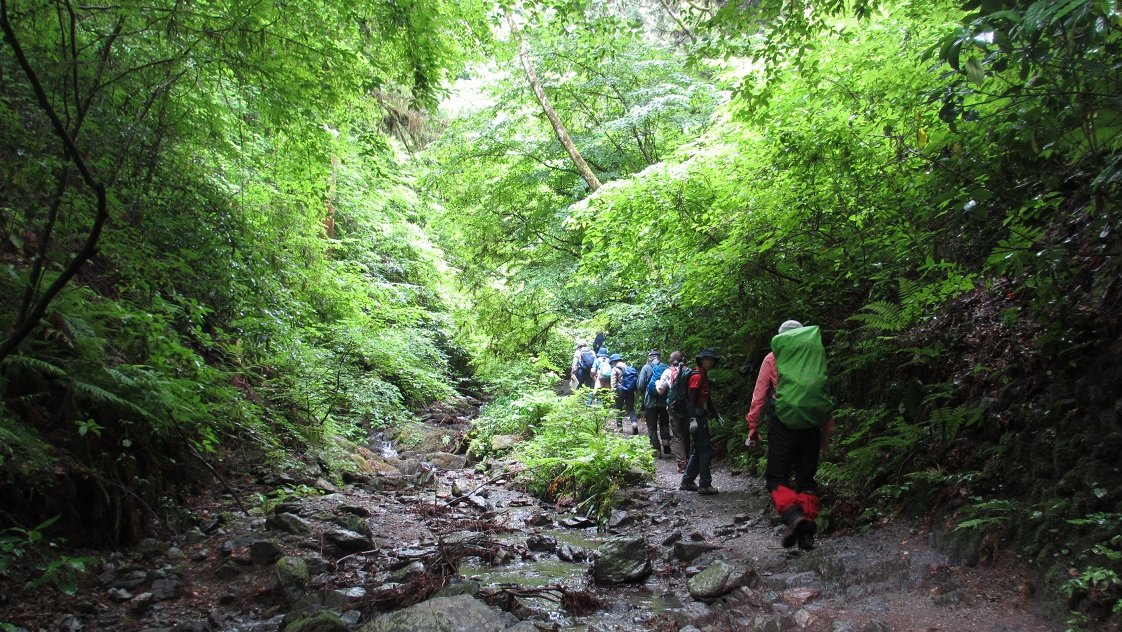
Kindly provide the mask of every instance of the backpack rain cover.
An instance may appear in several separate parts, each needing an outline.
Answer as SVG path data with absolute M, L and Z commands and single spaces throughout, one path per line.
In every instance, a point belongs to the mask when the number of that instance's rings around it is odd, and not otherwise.
M 820 428 L 830 419 L 833 403 L 828 390 L 825 352 L 818 326 L 808 326 L 786 332 L 772 337 L 771 347 L 776 359 L 778 379 L 775 407 L 778 418 L 785 425 L 793 430 Z

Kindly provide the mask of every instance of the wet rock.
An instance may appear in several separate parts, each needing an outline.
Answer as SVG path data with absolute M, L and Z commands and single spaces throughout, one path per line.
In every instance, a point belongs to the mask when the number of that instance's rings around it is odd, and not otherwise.
M 861 630 L 861 632 L 892 632 L 892 627 L 883 621 L 873 619 L 869 621 Z
M 111 599 L 120 602 L 125 602 L 130 600 L 134 597 L 129 591 L 122 588 L 110 588 L 107 592 Z
M 148 611 L 155 602 L 152 593 L 146 592 L 135 596 L 129 603 L 129 612 L 134 616 L 139 617 Z
M 335 485 L 323 478 L 318 478 L 312 486 L 329 494 L 339 494 L 339 489 Z
M 491 607 L 476 598 L 466 595 L 434 598 L 399 611 L 381 615 L 360 628 L 358 632 L 411 632 L 423 630 L 429 632 L 480 632 L 484 630 L 505 630 L 513 627 L 519 623 L 513 615 Z
M 175 579 L 167 578 L 169 579 L 158 579 L 153 582 L 149 590 L 155 600 L 160 601 L 172 600 L 178 597 L 180 592 L 180 582 Z
M 197 562 L 199 561 L 203 561 L 210 557 L 210 549 L 204 548 L 198 551 L 192 556 L 192 560 Z
M 634 582 L 644 579 L 651 573 L 652 564 L 645 540 L 640 536 L 625 535 L 613 537 L 604 543 L 596 550 L 592 568 L 593 579 L 598 583 L 607 585 Z
M 450 597 L 460 595 L 468 595 L 474 597 L 478 596 L 482 587 L 479 582 L 474 580 L 465 580 L 446 586 L 434 595 L 434 598 L 441 597 Z
M 441 470 L 453 470 L 464 469 L 466 462 L 466 457 L 462 455 L 457 455 L 445 452 L 432 452 L 422 457 L 431 464 Z
M 178 560 L 183 558 L 184 554 L 182 550 L 178 547 L 172 546 L 165 551 L 165 555 L 171 560 Z
M 561 622 L 565 619 L 564 611 L 557 602 L 538 596 L 516 596 L 511 603 L 510 612 L 523 621 L 529 620 Z
M 189 545 L 193 545 L 198 544 L 206 540 L 208 536 L 203 531 L 197 527 L 193 527 L 185 532 L 186 543 Z
M 275 566 L 275 573 L 277 586 L 286 600 L 291 603 L 296 600 L 306 592 L 310 579 L 310 575 L 307 563 L 303 558 L 294 556 L 286 556 L 278 560 Z
M 526 524 L 530 526 L 537 527 L 552 526 L 554 522 L 553 518 L 544 512 L 536 513 L 526 520 Z
M 751 522 L 751 516 L 748 514 L 740 514 L 733 517 L 733 523 L 737 525 L 741 525 L 746 524 Z
M 558 547 L 558 543 L 556 539 L 548 536 L 537 535 L 527 538 L 526 545 L 530 551 L 552 553 L 556 551 Z
M 250 558 L 254 564 L 261 566 L 272 564 L 281 557 L 281 551 L 279 546 L 275 541 L 269 540 L 260 540 L 253 543 L 249 548 L 249 552 Z
M 701 542 L 685 542 L 679 541 L 674 544 L 674 556 L 681 561 L 690 562 L 707 552 L 716 550 L 720 548 L 719 546 Z
M 425 572 L 425 564 L 418 560 L 412 562 L 405 566 L 393 572 L 390 577 L 390 581 L 396 583 L 402 583 Z
M 716 560 L 703 571 L 688 580 L 688 586 L 690 594 L 696 600 L 709 603 L 739 587 L 747 585 L 752 581 L 754 571 L 746 567 L 721 560 Z
M 669 546 L 681 540 L 683 537 L 681 530 L 675 530 L 662 541 L 663 546 Z
M 254 544 L 265 539 L 259 535 L 248 535 L 228 540 L 223 542 L 221 550 L 223 555 L 242 563 L 248 564 L 252 562 L 249 552 L 250 547 Z
M 284 628 L 284 632 L 346 632 L 348 629 L 347 624 L 342 621 L 339 616 L 331 612 L 325 611 L 321 611 L 309 616 L 305 617 L 295 621 Z
M 489 511 L 493 506 L 485 499 L 478 495 L 472 495 L 467 498 L 467 502 L 474 507 L 482 511 Z
M 586 561 L 589 556 L 589 551 L 582 549 L 577 549 L 566 543 L 561 543 L 556 550 L 556 554 L 560 560 L 573 563 Z
M 672 613 L 673 617 L 680 627 L 690 626 L 693 622 L 705 619 L 709 617 L 713 614 L 713 609 L 704 603 L 695 601 L 688 604 Z
M 323 596 L 322 602 L 327 608 L 336 609 L 346 605 L 353 604 L 360 601 L 366 597 L 367 593 L 366 588 L 356 586 L 327 591 Z
M 368 517 L 372 514 L 367 507 L 355 504 L 343 504 L 338 507 L 338 510 L 347 513 L 362 517 Z
M 127 591 L 132 591 L 144 585 L 149 579 L 149 573 L 145 570 L 135 567 L 124 567 L 122 568 L 108 571 L 99 575 L 99 582 L 106 587 L 123 589 Z
M 563 519 L 560 523 L 560 525 L 566 528 L 578 529 L 579 528 L 586 528 L 596 526 L 596 521 L 590 518 L 582 516 Z
M 166 550 L 166 546 L 162 544 L 154 538 L 145 538 L 138 543 L 136 550 L 143 558 L 152 558 L 158 556 Z
M 346 625 L 351 626 L 357 625 L 361 621 L 362 613 L 358 610 L 350 610 L 341 614 L 340 618 Z
M 780 596 L 780 600 L 793 608 L 798 608 L 815 599 L 820 596 L 821 591 L 815 588 L 794 588 L 783 592 Z
M 169 632 L 213 632 L 214 628 L 210 621 L 205 619 L 198 619 L 196 620 L 184 621 L 176 624 Z
M 633 520 L 631 515 L 627 511 L 613 510 L 609 518 L 608 527 L 612 529 L 616 529 L 626 525 Z
M 491 453 L 498 453 L 511 449 L 520 442 L 521 438 L 517 435 L 493 435 L 490 441 Z
M 374 549 L 372 540 L 367 536 L 345 529 L 335 529 L 325 533 L 325 539 L 333 545 L 336 550 L 345 553 L 354 553 Z
M 370 530 L 364 518 L 354 514 L 344 513 L 334 518 L 335 523 L 350 531 L 363 534 L 370 535 Z
M 305 535 L 311 533 L 312 529 L 311 523 L 297 515 L 285 512 L 286 513 L 278 513 L 268 517 L 266 524 L 269 528 L 297 535 Z

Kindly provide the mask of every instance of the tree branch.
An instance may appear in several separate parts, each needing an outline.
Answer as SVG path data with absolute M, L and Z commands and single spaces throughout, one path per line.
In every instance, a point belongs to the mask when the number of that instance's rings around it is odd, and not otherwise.
M 80 266 L 95 254 L 102 229 L 108 218 L 107 194 L 104 185 L 95 178 L 50 102 L 38 77 L 31 66 L 20 44 L 9 18 L 7 0 L 0 0 L 0 29 L 33 90 L 39 105 L 50 121 L 53 128 L 63 144 L 66 155 L 70 158 L 85 183 L 93 192 L 96 198 L 97 208 L 93 224 L 84 244 L 64 270 L 37 300 L 22 322 L 14 322 L 11 334 L 0 343 L 0 361 L 7 357 L 36 327 L 50 303 L 70 280 L 75 276 Z

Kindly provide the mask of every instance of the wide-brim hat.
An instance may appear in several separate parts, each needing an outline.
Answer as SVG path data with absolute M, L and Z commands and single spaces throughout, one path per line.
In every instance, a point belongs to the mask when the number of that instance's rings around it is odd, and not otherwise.
M 613 363 L 619 361 L 621 361 L 622 358 L 621 358 L 620 354 L 613 354 L 609 357 L 609 361 Z
M 697 354 L 696 359 L 697 363 L 700 364 L 704 358 L 710 358 L 714 359 L 715 363 L 719 363 L 720 357 L 713 349 L 709 348 L 704 348 Z

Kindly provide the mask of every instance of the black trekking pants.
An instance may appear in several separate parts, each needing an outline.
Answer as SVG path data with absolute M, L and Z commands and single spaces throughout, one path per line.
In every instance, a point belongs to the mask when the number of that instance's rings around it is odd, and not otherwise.
M 765 479 L 767 490 L 773 491 L 780 486 L 788 486 L 793 472 L 795 479 L 794 491 L 802 493 L 816 493 L 815 476 L 819 461 L 821 438 L 821 431 L 817 429 L 794 430 L 787 427 L 773 415 L 769 421 L 768 458 Z

